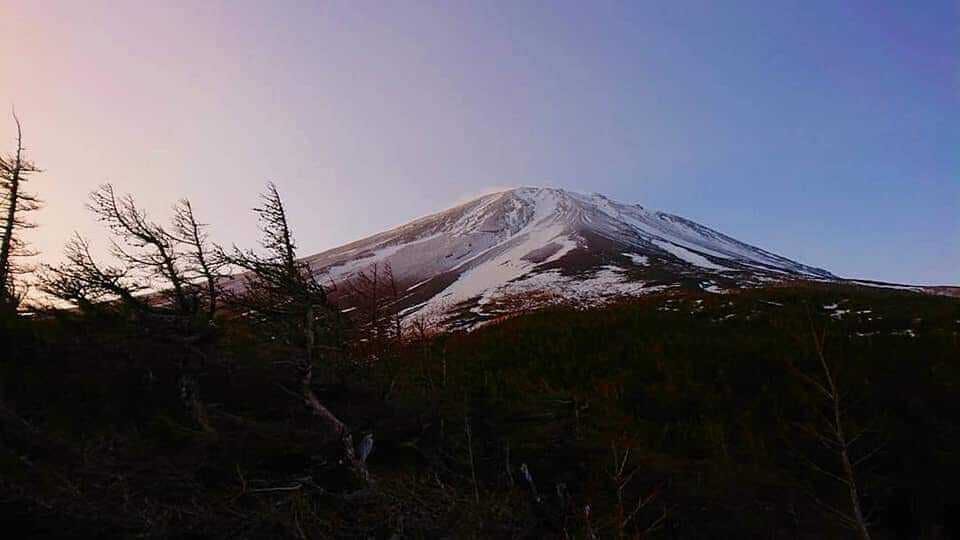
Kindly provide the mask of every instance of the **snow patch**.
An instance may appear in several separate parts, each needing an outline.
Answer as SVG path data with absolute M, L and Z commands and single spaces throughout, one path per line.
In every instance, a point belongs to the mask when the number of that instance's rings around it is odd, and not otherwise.
M 855 280 L 850 280 L 850 282 L 859 285 L 878 288 L 884 288 L 902 290 L 916 292 L 924 292 L 922 287 L 884 283 Z
M 628 252 L 624 252 L 621 254 L 627 257 L 636 265 L 641 266 L 645 266 L 649 265 L 649 259 L 647 256 Z
M 729 292 L 725 289 L 724 289 L 713 283 L 707 283 L 705 284 L 701 283 L 701 289 L 708 293 L 717 294 L 726 294 Z
M 688 249 L 663 240 L 655 239 L 651 241 L 658 247 L 671 254 L 677 258 L 695 266 L 711 270 L 722 271 L 727 271 L 732 269 L 716 264 L 699 254 Z

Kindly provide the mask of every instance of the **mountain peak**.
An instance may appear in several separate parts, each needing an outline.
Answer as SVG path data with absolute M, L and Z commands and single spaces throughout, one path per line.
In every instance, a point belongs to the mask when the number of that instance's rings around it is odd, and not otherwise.
M 455 314 L 461 324 L 475 324 L 503 314 L 509 304 L 570 302 L 587 306 L 625 296 L 635 296 L 684 287 L 719 293 L 730 289 L 792 279 L 827 280 L 837 279 L 825 270 L 807 266 L 742 242 L 680 216 L 646 209 L 639 205 L 618 202 L 598 193 L 584 194 L 554 187 L 522 186 L 484 196 L 396 228 L 305 259 L 319 278 L 336 283 L 350 280 L 376 265 L 390 265 L 407 313 Z

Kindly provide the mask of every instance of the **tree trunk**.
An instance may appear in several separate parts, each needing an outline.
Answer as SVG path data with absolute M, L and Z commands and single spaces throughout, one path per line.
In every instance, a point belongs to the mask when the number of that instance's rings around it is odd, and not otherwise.
M 10 263 L 17 206 L 19 201 L 19 191 L 21 164 L 21 143 L 18 135 L 17 152 L 8 183 L 8 192 L 5 197 L 8 205 L 2 236 L 0 240 L 0 304 L 7 305 L 8 302 L 12 303 L 12 291 L 9 285 L 11 265 Z
M 815 335 L 817 354 L 827 382 L 832 409 L 835 435 L 839 450 L 839 455 L 844 476 L 848 489 L 856 530 L 861 540 L 871 540 L 867 522 L 861 507 L 854 469 L 849 456 L 849 444 L 843 426 L 843 413 L 841 407 L 841 400 L 838 388 L 832 372 L 826 360 L 823 350 L 823 338 L 819 338 Z
M 343 459 L 358 478 L 364 482 L 369 482 L 369 474 L 365 463 L 356 457 L 352 436 L 348 427 L 320 402 L 313 390 L 312 384 L 313 374 L 313 355 L 315 346 L 314 309 L 312 305 L 307 308 L 305 327 L 306 349 L 307 349 L 306 360 L 301 366 L 301 390 L 304 403 L 310 412 L 322 422 L 338 436 L 342 445 Z
M 181 373 L 178 379 L 178 387 L 180 394 L 180 401 L 186 415 L 195 427 L 207 432 L 212 432 L 213 430 L 207 419 L 206 410 L 200 397 L 198 378 L 193 374 L 187 373 L 185 369 L 181 369 Z

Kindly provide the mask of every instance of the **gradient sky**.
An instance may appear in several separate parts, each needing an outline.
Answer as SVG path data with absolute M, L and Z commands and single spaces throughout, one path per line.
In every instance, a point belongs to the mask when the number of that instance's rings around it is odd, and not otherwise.
M 33 159 L 46 170 L 31 186 L 48 202 L 31 237 L 48 262 L 58 259 L 63 242 L 77 229 L 102 245 L 105 236 L 82 207 L 88 192 L 106 180 L 135 195 L 160 219 L 177 197 L 190 197 L 219 242 L 252 245 L 257 235 L 250 211 L 265 180 L 274 179 L 285 196 L 304 256 L 373 233 L 499 186 L 549 185 L 591 192 L 683 215 L 750 243 L 845 276 L 915 283 L 960 284 L 960 4 L 954 1 L 560 2 L 497 1 L 175 2 L 0 0 L 0 106 L 16 105 Z M 0 117 L 0 141 L 11 148 L 12 121 Z

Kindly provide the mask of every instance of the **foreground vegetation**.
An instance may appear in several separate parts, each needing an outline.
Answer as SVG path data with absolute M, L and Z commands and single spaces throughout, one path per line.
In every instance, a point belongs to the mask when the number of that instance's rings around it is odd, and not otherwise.
M 359 328 L 316 360 L 313 390 L 356 436 L 375 435 L 366 483 L 343 466 L 340 436 L 319 427 L 298 398 L 299 370 L 285 363 L 289 347 L 263 339 L 243 319 L 217 319 L 217 343 L 195 359 L 204 405 L 202 428 L 177 396 L 180 349 L 120 315 L 65 312 L 29 319 L 7 319 L 3 331 L 0 513 L 5 523 L 32 530 L 32 537 L 138 537 L 293 538 L 346 537 L 793 538 L 851 537 L 849 497 L 836 453 L 821 441 L 829 405 L 807 378 L 821 377 L 814 333 L 826 329 L 823 351 L 843 398 L 843 423 L 858 436 L 856 481 L 873 538 L 948 538 L 957 533 L 956 513 L 960 500 L 949 479 L 960 470 L 957 388 L 960 381 L 960 303 L 952 299 L 870 289 L 804 285 L 723 295 L 658 297 L 592 311 L 555 308 L 459 335 L 411 335 L 373 353 Z
M 24 234 L 41 201 L 24 187 L 38 169 L 25 157 L 18 121 L 16 151 L 0 158 L 0 521 L 19 538 L 826 538 L 950 538 L 960 536 L 960 497 L 951 480 L 959 471 L 960 300 L 901 291 L 805 283 L 719 295 L 679 292 L 586 311 L 560 306 L 500 321 L 470 333 L 439 333 L 424 319 L 402 321 L 400 296 L 389 266 L 369 268 L 341 286 L 337 300 L 352 307 L 347 316 L 299 257 L 279 192 L 271 183 L 255 211 L 262 232 L 259 251 L 213 245 L 189 201 L 177 201 L 169 224 L 154 222 L 130 195 L 119 195 L 109 183 L 92 192 L 88 207 L 112 236 L 111 262 L 97 261 L 86 238 L 74 237 L 58 266 L 33 267 Z M 26 301 L 31 284 L 73 309 L 31 309 Z

